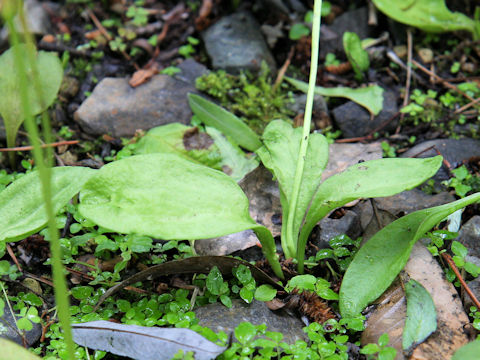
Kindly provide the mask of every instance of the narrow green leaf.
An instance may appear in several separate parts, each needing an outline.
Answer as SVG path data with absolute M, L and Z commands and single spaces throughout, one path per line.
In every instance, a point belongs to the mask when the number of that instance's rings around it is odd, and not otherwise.
M 197 128 L 178 123 L 172 123 L 150 129 L 145 136 L 140 139 L 135 150 L 135 154 L 168 153 L 175 154 L 188 160 L 208 166 L 217 169 L 221 169 L 221 165 L 222 157 L 218 148 L 214 143 L 213 139 L 207 134 L 199 132 Z
M 212 137 L 220 151 L 222 159 L 221 163 L 222 169 L 225 172 L 236 181 L 238 182 L 242 179 L 249 173 L 258 167 L 259 162 L 257 157 L 247 157 L 245 153 L 241 150 L 239 146 L 230 141 L 216 129 L 208 126 L 205 131 Z
M 361 41 L 359 37 L 356 33 L 350 32 L 345 32 L 343 36 L 343 44 L 346 55 L 356 75 L 356 79 L 363 79 L 363 73 L 369 69 L 370 63 L 368 53 L 362 48 Z
M 280 187 L 283 219 L 287 219 L 289 206 L 291 199 L 295 173 L 302 134 L 302 128 L 295 129 L 289 124 L 284 121 L 278 120 L 270 123 L 266 128 L 262 137 L 264 146 L 258 149 L 257 153 L 260 157 L 263 163 L 274 175 L 277 179 Z M 301 224 L 311 200 L 321 180 L 321 175 L 328 161 L 328 144 L 324 136 L 314 132 L 309 138 L 304 170 L 297 205 L 297 211 L 295 215 L 293 232 L 298 236 Z M 288 257 L 296 257 L 296 244 L 285 244 L 285 238 L 282 238 L 282 246 Z
M 414 188 L 435 174 L 442 163 L 442 157 L 438 156 L 433 158 L 421 159 L 403 158 L 381 159 L 368 161 L 351 166 L 344 171 L 329 178 L 320 185 L 313 199 L 303 227 L 301 231 L 299 249 L 305 246 L 308 236 L 316 223 L 332 210 L 360 198 L 369 198 L 390 196 L 405 190 Z M 303 257 L 298 259 L 299 263 L 303 263 Z
M 24 115 L 22 110 L 18 77 L 19 77 L 18 68 L 15 63 L 14 54 L 14 48 L 12 47 L 0 56 L 0 95 L 0 113 L 4 120 L 7 137 L 8 146 L 13 146 L 18 130 L 24 119 Z M 42 90 L 43 99 L 39 99 L 38 95 L 34 86 L 28 87 L 28 97 L 30 104 L 31 116 L 41 113 L 51 105 L 55 99 L 59 89 L 63 76 L 63 69 L 57 56 L 53 53 L 39 51 L 36 57 L 36 66 L 38 70 L 38 79 L 39 85 Z M 30 84 L 33 80 L 33 66 L 27 62 L 25 68 Z M 17 45 L 23 58 L 28 58 L 28 52 L 26 44 Z
M 448 204 L 414 212 L 399 219 L 385 227 L 373 236 L 357 253 L 349 267 L 344 277 L 340 291 L 340 309 L 342 316 L 347 317 L 355 316 L 363 310 L 369 303 L 377 298 L 386 290 L 406 263 L 410 255 L 413 246 L 417 240 L 438 223 L 455 211 L 480 200 L 480 192 Z
M 35 233 L 47 224 L 47 216 L 44 203 L 40 178 L 38 172 L 34 171 L 26 175 L 15 181 L 0 193 L 0 241 L 5 240 L 9 242 L 20 240 L 31 234 Z M 78 193 L 87 180 L 88 180 L 97 172 L 95 170 L 83 167 L 57 167 L 52 169 L 52 203 L 56 214 L 74 195 Z
M 426 340 L 429 335 L 436 331 L 437 325 L 437 318 L 435 306 L 431 297 L 427 290 L 419 283 L 412 279 L 404 285 L 405 287 L 407 306 L 407 315 L 402 337 L 402 345 L 403 349 L 408 351 L 411 347 L 419 344 Z
M 465 345 L 456 351 L 451 360 L 477 360 L 479 356 L 480 350 L 480 340 L 475 340 Z
M 479 26 L 477 22 L 463 14 L 458 12 L 451 12 L 447 7 L 444 0 L 412 0 L 405 2 L 399 2 L 395 0 L 372 0 L 377 8 L 388 16 L 399 22 L 416 27 L 425 31 L 439 33 L 452 31 L 465 30 L 471 32 L 474 36 L 479 37 Z
M 345 87 L 325 88 L 320 86 L 315 87 L 315 94 L 330 97 L 339 97 L 346 98 L 364 107 L 373 115 L 378 115 L 383 107 L 383 88 L 375 85 L 354 89 Z M 304 82 L 291 78 L 285 76 L 285 79 L 302 92 L 307 92 L 308 84 Z
M 250 151 L 255 151 L 262 145 L 257 134 L 251 129 L 240 119 L 228 111 L 196 94 L 189 94 L 188 97 L 190 106 L 194 114 L 206 125 L 216 128 L 226 135 L 233 138 L 240 146 Z

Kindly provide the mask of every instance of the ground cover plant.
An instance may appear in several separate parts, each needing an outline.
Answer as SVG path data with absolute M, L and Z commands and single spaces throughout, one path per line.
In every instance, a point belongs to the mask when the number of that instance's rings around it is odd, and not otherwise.
M 449 215 L 479 200 L 478 193 L 465 196 L 474 186 L 461 187 L 469 176 L 458 171 L 448 185 L 454 188 L 461 199 L 452 203 L 411 213 L 395 221 L 378 232 L 343 264 L 349 264 L 338 291 L 330 281 L 308 274 L 290 278 L 270 230 L 254 221 L 248 211 L 248 199 L 236 181 L 261 161 L 278 181 L 282 208 L 281 250 L 285 259 L 292 259 L 297 272 L 302 275 L 308 267 L 330 257 L 338 267 L 347 247 L 359 242 L 336 239 L 328 256 L 321 252 L 305 261 L 307 242 L 315 225 L 334 210 L 357 199 L 388 196 L 416 187 L 435 174 L 443 162 L 440 156 L 425 159 L 399 158 L 364 161 L 321 182 L 321 175 L 328 162 L 328 140 L 319 132 L 310 133 L 314 92 L 327 94 L 329 89 L 315 88 L 321 2 L 316 2 L 313 15 L 311 68 L 309 85 L 289 79 L 298 89 L 307 86 L 307 102 L 303 127 L 294 128 L 287 120 L 269 120 L 260 136 L 235 115 L 198 95 L 189 94 L 189 102 L 197 121 L 216 142 L 204 152 L 188 150 L 181 140 L 186 133 L 200 130 L 179 124 L 153 129 L 133 147 L 126 146 L 112 162 L 98 169 L 79 167 L 52 167 L 48 176 L 35 132 L 31 94 L 20 94 L 22 109 L 33 138 L 37 141 L 35 162 L 39 169 L 18 178 L 0 193 L 0 255 L 7 253 L 8 245 L 38 232 L 50 241 L 57 289 L 57 307 L 63 330 L 56 324 L 44 325 L 50 342 L 33 350 L 49 358 L 88 358 L 88 351 L 70 341 L 68 318 L 72 317 L 76 343 L 125 356 L 138 356 L 117 346 L 92 345 L 92 335 L 83 335 L 82 328 L 95 327 L 101 340 L 103 332 L 134 332 L 140 329 L 95 322 L 116 317 L 125 325 L 146 327 L 146 337 L 153 337 L 152 326 L 190 328 L 203 336 L 194 354 L 185 346 L 172 349 L 172 358 L 201 358 L 205 352 L 205 358 L 291 358 L 346 359 L 351 355 L 350 344 L 359 338 L 353 333 L 363 330 L 363 309 L 385 291 L 405 265 L 415 242 Z M 268 301 L 277 297 L 312 299 L 311 293 L 325 300 L 340 302 L 332 307 L 340 313 L 325 309 L 320 322 L 313 322 L 304 329 L 309 342 L 299 341 L 292 345 L 282 341 L 282 334 L 269 331 L 265 326 L 242 323 L 233 332 L 238 343 L 230 343 L 226 333 L 217 334 L 199 325 L 192 308 L 218 301 L 230 307 L 235 296 L 249 303 L 256 299 Z M 253 229 L 277 280 L 285 279 L 281 286 L 247 263 L 235 262 L 236 266 L 216 267 L 216 260 L 198 258 L 197 268 L 192 261 L 192 242 L 243 231 Z M 406 288 L 409 315 L 403 338 L 403 348 L 407 353 L 436 330 L 435 308 L 430 305 L 425 326 L 412 320 L 425 319 L 419 306 L 434 303 L 424 288 L 412 279 Z M 164 276 L 171 274 L 170 265 L 177 273 L 182 265 L 195 274 L 192 287 L 142 296 L 119 295 L 118 290 L 145 280 L 156 270 Z M 37 308 L 43 306 L 42 296 L 21 292 L 14 296 L 6 295 L 10 287 L 2 284 L 1 316 L 9 307 L 19 314 L 18 331 L 27 330 L 41 320 Z M 67 264 L 77 262 L 91 269 L 88 286 L 81 285 L 70 288 L 75 305 L 70 308 L 65 300 L 68 291 L 62 285 L 60 261 Z M 358 351 L 367 358 L 394 359 L 396 350 L 388 346 L 389 336 L 385 335 Z M 10 54 L 15 54 L 24 88 L 26 77 L 20 59 L 23 50 L 30 61 L 33 57 L 32 42 L 20 46 L 13 30 Z M 365 87 L 363 104 L 373 115 L 380 111 L 373 87 Z M 132 263 L 144 260 L 153 266 L 114 286 L 125 275 Z M 458 245 L 452 246 L 457 265 L 475 273 L 474 268 L 465 261 L 466 251 Z M 145 23 L 147 14 L 135 5 L 126 15 L 138 26 Z M 14 282 L 20 274 L 6 261 L 0 261 L 0 274 Z M 92 263 L 75 259 L 80 248 L 93 247 L 97 259 Z M 357 37 L 343 40 L 351 53 L 364 54 Z M 222 166 L 241 162 L 242 169 L 232 177 L 221 172 Z M 335 89 L 330 95 L 358 99 L 359 92 Z M 365 64 L 352 64 L 358 80 L 364 79 Z M 174 332 L 166 331 L 154 346 L 164 346 Z M 15 356 L 31 356 L 1 340 Z M 67 229 L 72 236 L 59 239 L 57 227 Z M 240 147 L 256 154 L 257 158 L 245 155 Z M 95 351 L 95 359 L 106 356 L 105 351 Z M 187 331 L 178 331 L 181 336 L 195 337 Z M 113 267 L 105 268 L 107 260 L 113 260 Z M 167 252 L 175 250 L 174 263 Z M 15 10 L 5 19 L 10 22 Z M 232 274 L 232 280 L 222 278 Z M 231 265 L 234 259 L 224 260 Z

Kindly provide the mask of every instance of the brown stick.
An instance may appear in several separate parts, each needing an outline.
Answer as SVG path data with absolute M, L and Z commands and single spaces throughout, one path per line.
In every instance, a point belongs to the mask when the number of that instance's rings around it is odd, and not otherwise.
M 471 107 L 479 103 L 480 101 L 480 97 L 476 99 L 458 109 L 453 113 L 455 114 L 459 114 L 465 111 Z
M 22 272 L 24 271 L 19 263 L 17 258 L 13 252 L 13 251 L 9 244 L 6 244 L 6 248 L 8 253 L 16 265 L 19 271 Z
M 431 76 L 434 78 L 444 86 L 460 94 L 465 97 L 471 101 L 475 101 L 475 99 L 470 96 L 456 87 L 456 86 L 448 82 L 433 72 L 429 70 L 415 60 L 412 59 L 412 63 L 416 66 L 422 71 Z
M 278 72 L 275 82 L 273 86 L 273 92 L 275 93 L 278 87 L 281 83 L 283 79 L 288 67 L 290 64 L 295 51 L 295 49 L 293 45 L 290 50 L 286 60 Z
M 408 48 L 407 63 L 407 69 L 405 89 L 405 93 L 402 106 L 403 107 L 407 106 L 409 102 L 410 95 L 410 91 L 412 72 L 412 53 L 413 43 L 411 30 L 407 30 L 407 44 Z M 396 130 L 396 134 L 400 133 L 400 128 L 404 121 L 405 113 L 401 113 L 400 118 L 399 124 Z
M 454 272 L 461 284 L 477 308 L 478 309 L 480 309 L 480 303 L 466 283 L 459 271 L 450 255 L 446 253 L 442 253 L 442 256 L 444 259 L 449 265 Z
M 80 142 L 77 140 L 70 140 L 68 141 L 64 141 L 47 144 L 43 144 L 42 143 L 41 148 L 54 147 L 65 145 L 72 145 L 77 144 Z M 33 149 L 33 146 L 22 146 L 24 147 L 4 148 L 0 148 L 0 152 L 24 151 L 29 151 Z

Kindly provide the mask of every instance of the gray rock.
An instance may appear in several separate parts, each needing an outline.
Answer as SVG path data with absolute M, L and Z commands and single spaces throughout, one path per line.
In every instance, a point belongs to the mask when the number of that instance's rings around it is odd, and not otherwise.
M 23 346 L 23 339 L 19 334 L 12 314 L 8 306 L 4 306 L 4 315 L 0 319 L 0 337 L 8 339 L 13 341 Z M 32 330 L 25 332 L 25 339 L 28 346 L 30 346 L 37 342 L 40 337 L 42 333 L 42 328 L 41 324 L 33 323 L 32 322 L 33 326 Z
M 276 71 L 276 65 L 273 57 L 260 31 L 260 27 L 254 18 L 247 12 L 240 12 L 224 17 L 201 34 L 208 54 L 211 60 L 213 68 L 218 69 L 223 69 L 231 73 L 237 73 L 243 70 L 249 70 L 255 72 L 260 70 L 262 61 L 266 61 L 272 72 Z
M 239 184 L 249 199 L 249 211 L 252 218 L 258 223 L 265 226 L 272 232 L 273 236 L 278 236 L 281 232 L 281 209 L 278 185 L 272 178 L 272 174 L 264 167 L 261 165 L 242 179 Z M 241 232 L 228 235 L 216 238 L 203 240 L 195 242 L 195 249 L 199 255 L 225 255 L 252 247 L 259 243 L 258 239 L 252 230 L 246 230 Z
M 319 224 L 320 228 L 315 244 L 318 248 L 324 248 L 328 247 L 329 240 L 335 237 L 344 234 L 355 240 L 361 233 L 360 219 L 358 215 L 353 211 L 346 211 L 345 215 L 339 219 L 325 218 L 321 220 Z
M 328 26 L 323 24 L 321 28 L 320 45 L 320 57 L 323 58 L 328 53 L 343 50 L 343 35 L 346 31 L 355 33 L 362 39 L 367 38 L 369 34 L 368 19 L 368 10 L 365 6 L 360 8 L 348 11 L 336 18 L 332 25 Z
M 475 215 L 466 223 L 460 228 L 459 235 L 457 241 L 461 242 L 469 251 L 469 255 L 475 257 L 480 258 L 480 216 Z
M 395 216 L 399 216 L 411 213 L 415 211 L 431 207 L 445 204 L 455 200 L 454 196 L 446 192 L 444 192 L 434 195 L 429 195 L 417 189 L 412 189 L 414 190 L 405 191 L 390 197 L 376 198 L 375 200 L 375 206 L 380 210 L 385 211 Z M 354 209 L 360 213 L 360 220 L 362 228 L 365 229 L 372 219 L 374 215 L 372 206 L 370 201 L 365 201 L 360 204 Z
M 26 16 L 27 25 L 29 30 L 32 34 L 39 35 L 43 35 L 47 34 L 51 31 L 52 27 L 49 16 L 47 12 L 44 8 L 42 4 L 36 0 L 25 0 L 24 4 L 24 8 Z M 8 31 L 5 26 L 0 33 L 0 45 L 5 43 L 8 39 Z M 18 19 L 15 20 L 18 31 L 23 30 Z
M 250 322 L 255 325 L 266 324 L 268 331 L 281 332 L 284 336 L 283 341 L 292 344 L 299 340 L 307 341 L 306 334 L 301 330 L 305 325 L 296 317 L 290 315 L 280 310 L 274 312 L 269 309 L 264 302 L 253 300 L 252 304 L 247 304 L 242 300 L 234 299 L 232 308 L 228 308 L 219 303 L 204 306 L 194 310 L 196 316 L 199 320 L 199 325 L 208 327 L 216 332 L 223 331 L 228 334 L 232 333 L 237 325 L 242 322 Z
M 195 82 L 197 78 L 203 75 L 208 74 L 208 69 L 203 65 L 190 58 L 182 62 L 178 67 L 182 71 L 174 76 L 174 77 L 179 80 L 183 81 L 192 85 L 195 86 Z
M 297 114 L 304 113 L 305 109 L 306 102 L 307 96 L 306 94 L 297 94 L 293 96 L 293 101 L 286 104 L 289 109 Z M 323 96 L 319 95 L 315 95 L 313 105 L 313 111 L 317 113 L 323 112 L 328 114 L 328 107 L 326 102 Z
M 346 138 L 351 138 L 364 136 L 369 134 L 388 122 L 398 111 L 397 100 L 397 95 L 391 91 L 386 91 L 384 94 L 383 109 L 372 121 L 370 113 L 364 108 L 352 101 L 349 101 L 342 105 L 335 108 L 332 112 L 334 120 Z M 396 127 L 398 123 L 398 119 L 394 119 L 381 129 L 381 132 L 389 131 L 393 131 Z
M 430 157 L 438 155 L 437 151 L 443 156 L 445 160 L 449 162 L 453 168 L 459 167 L 463 160 L 467 160 L 471 158 L 480 156 L 480 141 L 473 139 L 439 139 L 437 140 L 430 140 L 417 145 L 401 155 L 401 157 L 416 157 L 421 158 Z M 449 179 L 448 173 L 443 166 L 442 166 L 433 178 L 438 182 Z
M 115 137 L 133 136 L 137 129 L 147 130 L 154 127 L 174 122 L 179 122 L 185 124 L 189 124 L 192 114 L 187 99 L 187 93 L 195 92 L 195 88 L 189 84 L 166 75 L 156 75 L 150 81 L 135 88 L 131 87 L 128 83 L 128 79 L 120 78 L 105 78 L 96 86 L 91 96 L 84 101 L 74 115 L 74 119 L 78 122 L 84 131 L 92 135 L 97 136 L 104 134 L 109 134 Z

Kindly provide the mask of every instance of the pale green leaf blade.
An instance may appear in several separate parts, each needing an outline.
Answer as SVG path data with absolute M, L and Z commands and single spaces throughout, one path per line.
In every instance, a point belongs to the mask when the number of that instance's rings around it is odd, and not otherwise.
M 196 94 L 189 94 L 188 96 L 190 106 L 194 114 L 205 124 L 219 130 L 224 134 L 233 138 L 242 147 L 250 151 L 255 151 L 262 145 L 257 134 L 240 119 L 228 111 Z
M 26 175 L 15 181 L 0 193 L 0 240 L 6 240 L 10 242 L 19 240 L 39 230 L 47 224 L 47 215 L 45 209 L 39 172 L 35 171 Z M 57 167 L 52 169 L 52 201 L 55 213 L 59 211 L 73 196 L 79 192 L 82 187 L 96 172 L 95 170 L 83 167 Z
M 259 160 L 255 157 L 247 157 L 245 153 L 241 150 L 239 146 L 231 142 L 216 129 L 211 127 L 207 127 L 206 131 L 213 139 L 221 154 L 222 159 L 221 164 L 223 170 L 236 181 L 238 182 L 246 176 L 249 173 L 259 166 Z
M 19 360 L 41 360 L 41 358 L 37 356 L 23 347 L 12 341 L 0 337 L 0 347 L 2 350 L 0 353 L 0 360 L 10 360 L 14 359 Z
M 24 120 L 20 97 L 20 92 L 18 80 L 18 70 L 14 58 L 13 52 L 14 48 L 10 48 L 0 56 L 0 95 L 0 113 L 4 120 L 6 130 L 9 141 L 13 141 L 20 126 Z M 63 69 L 57 56 L 53 53 L 41 51 L 36 54 L 39 87 L 42 91 L 42 99 L 40 99 L 34 86 L 28 88 L 28 97 L 30 100 L 30 108 L 33 115 L 39 114 L 48 108 L 54 101 L 58 92 L 63 76 Z M 27 45 L 22 44 L 17 47 L 24 59 L 28 57 Z M 26 62 L 27 69 L 26 70 L 29 82 L 33 84 L 31 63 Z
M 477 360 L 480 353 L 480 340 L 475 340 L 465 345 L 456 351 L 451 360 Z
M 302 128 L 295 129 L 289 124 L 284 121 L 278 120 L 270 122 L 264 132 L 262 138 L 264 146 L 258 149 L 257 153 L 260 157 L 264 165 L 274 174 L 278 181 L 280 187 L 283 218 L 287 220 L 288 214 L 289 204 L 291 200 L 291 195 L 302 134 Z M 297 204 L 297 211 L 295 215 L 293 233 L 298 235 L 301 224 L 309 205 L 321 179 L 321 175 L 328 161 L 328 143 L 324 136 L 318 133 L 314 133 L 310 135 L 305 162 L 304 172 Z M 289 256 L 295 256 L 296 249 L 286 249 L 294 253 Z
M 136 233 L 166 240 L 181 239 L 195 240 L 215 237 L 238 232 L 258 226 L 250 217 L 248 211 L 248 200 L 236 182 L 226 174 L 191 162 L 171 154 L 149 154 L 134 156 L 110 163 L 101 168 L 95 176 L 81 190 L 79 210 L 83 216 L 108 229 L 122 233 Z
M 314 196 L 301 233 L 299 247 L 305 245 L 309 235 L 316 223 L 332 210 L 357 199 L 391 196 L 403 191 L 411 189 L 421 184 L 436 173 L 442 163 L 442 156 L 423 159 L 401 158 L 371 160 L 351 166 L 344 171 L 329 178 L 320 185 Z
M 208 134 L 200 132 L 197 128 L 178 123 L 172 123 L 150 129 L 139 141 L 134 154 L 168 153 L 175 154 L 185 159 L 217 169 L 221 169 L 222 156 L 218 148 L 214 143 L 214 141 Z
M 435 306 L 431 297 L 427 290 L 419 283 L 412 279 L 407 283 L 405 285 L 405 289 L 407 305 L 407 315 L 402 337 L 402 345 L 403 349 L 408 351 L 413 346 L 421 343 L 425 340 L 437 329 L 437 316 Z
M 399 22 L 419 28 L 425 31 L 439 33 L 452 31 L 465 30 L 470 32 L 478 36 L 474 20 L 459 12 L 451 12 L 447 7 L 444 0 L 412 0 L 401 2 L 394 0 L 372 0 L 377 8 L 388 16 Z
M 325 88 L 317 86 L 315 89 L 315 94 L 330 97 L 339 97 L 346 98 L 364 107 L 373 115 L 378 115 L 383 107 L 383 89 L 377 85 L 373 85 L 354 89 L 346 87 Z M 302 92 L 307 92 L 308 84 L 304 82 L 291 78 L 285 76 L 285 79 Z
M 363 77 L 363 72 L 367 71 L 370 65 L 369 57 L 367 52 L 362 48 L 361 41 L 359 37 L 356 33 L 350 32 L 345 32 L 343 36 L 343 46 L 347 57 L 356 75 L 356 78 L 361 80 Z
M 354 316 L 362 311 L 369 303 L 377 298 L 385 291 L 405 265 L 410 255 L 412 248 L 416 241 L 434 226 L 455 211 L 480 200 L 480 192 L 448 204 L 415 212 L 407 215 L 386 226 L 365 243 L 355 256 L 344 277 L 340 291 L 340 311 L 343 317 Z

